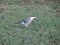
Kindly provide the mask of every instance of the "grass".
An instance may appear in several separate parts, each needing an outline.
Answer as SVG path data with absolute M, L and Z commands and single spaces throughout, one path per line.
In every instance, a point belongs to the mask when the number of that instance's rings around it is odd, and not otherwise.
M 53 5 L 55 5 L 54 2 L 52 6 L 51 3 L 47 4 L 49 5 L 43 4 L 39 5 L 41 4 L 35 4 L 33 3 L 29 5 L 30 4 L 25 4 L 24 6 L 24 4 L 20 6 L 21 5 L 18 5 L 13 2 L 13 4 L 8 4 L 8 2 L 5 4 L 0 4 L 0 8 L 3 8 L 3 10 L 0 14 L 0 45 L 60 45 L 60 27 L 59 29 L 60 25 L 60 21 L 59 12 L 57 15 L 57 12 L 53 11 L 52 8 Z M 26 29 L 23 25 L 19 25 L 17 26 L 13 23 L 20 21 L 25 18 L 30 17 L 28 16 L 33 16 L 37 17 L 37 20 L 33 21 Z

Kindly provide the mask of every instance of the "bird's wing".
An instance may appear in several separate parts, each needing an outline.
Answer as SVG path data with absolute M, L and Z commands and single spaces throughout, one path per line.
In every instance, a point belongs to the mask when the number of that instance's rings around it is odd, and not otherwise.
M 30 19 L 31 18 L 28 18 L 24 20 L 24 23 L 28 23 Z

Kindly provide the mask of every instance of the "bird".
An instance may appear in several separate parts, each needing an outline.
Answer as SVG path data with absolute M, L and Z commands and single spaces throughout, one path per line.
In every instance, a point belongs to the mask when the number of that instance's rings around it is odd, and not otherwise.
M 20 23 L 20 21 L 14 24 L 21 24 L 25 26 L 26 27 L 28 27 L 29 23 L 30 25 L 31 23 L 34 19 L 38 19 L 37 18 L 32 16 L 30 17 L 29 17 L 25 19 L 23 19 Z

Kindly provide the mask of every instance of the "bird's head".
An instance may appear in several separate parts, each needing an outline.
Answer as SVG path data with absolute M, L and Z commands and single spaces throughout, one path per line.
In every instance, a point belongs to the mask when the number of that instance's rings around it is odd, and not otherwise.
M 38 18 L 35 17 L 30 17 L 31 20 L 36 19 Z

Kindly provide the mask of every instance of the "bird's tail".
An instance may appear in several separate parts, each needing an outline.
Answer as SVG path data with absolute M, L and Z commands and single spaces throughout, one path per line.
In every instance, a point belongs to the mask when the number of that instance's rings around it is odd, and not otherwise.
M 22 24 L 22 21 L 18 21 L 20 22 L 13 23 L 17 25 Z

